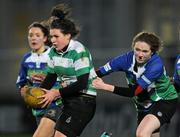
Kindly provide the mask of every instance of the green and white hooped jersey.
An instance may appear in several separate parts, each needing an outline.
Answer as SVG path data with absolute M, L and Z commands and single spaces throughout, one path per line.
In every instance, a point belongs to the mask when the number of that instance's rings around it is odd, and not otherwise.
M 70 42 L 66 51 L 64 52 L 57 52 L 55 48 L 53 46 L 51 49 L 50 54 L 49 52 L 50 62 L 48 62 L 49 70 L 47 70 L 51 73 L 55 73 L 57 74 L 59 79 L 67 86 L 77 81 L 77 77 L 87 73 L 89 73 L 88 85 L 86 90 L 83 90 L 83 93 L 96 96 L 96 94 L 97 94 L 95 89 L 92 85 L 92 80 L 96 78 L 97 75 L 96 74 L 92 63 L 92 59 L 90 53 L 87 48 L 86 48 L 79 42 L 74 40 L 70 40 Z

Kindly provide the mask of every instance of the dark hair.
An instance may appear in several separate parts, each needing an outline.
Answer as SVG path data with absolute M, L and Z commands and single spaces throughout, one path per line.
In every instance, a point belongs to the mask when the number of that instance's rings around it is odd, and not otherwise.
M 51 18 L 50 29 L 60 29 L 63 34 L 71 34 L 71 38 L 72 38 L 76 37 L 79 32 L 79 30 L 77 26 L 75 24 L 72 19 L 68 18 L 70 17 L 70 8 L 68 8 L 68 6 L 64 4 L 60 4 L 54 7 L 53 8 L 51 12 L 51 16 L 52 16 Z
M 134 47 L 135 43 L 139 41 L 144 42 L 145 42 L 150 45 L 150 48 L 152 52 L 160 52 L 163 46 L 162 42 L 158 36 L 156 34 L 148 32 L 141 32 L 139 33 L 133 38 L 132 47 Z
M 34 22 L 27 28 L 30 29 L 34 27 L 40 28 L 43 33 L 46 38 L 47 36 L 47 39 L 45 43 L 47 46 L 51 46 L 51 42 L 49 36 L 50 38 L 49 32 L 49 28 L 48 30 L 47 26 L 44 25 L 43 22 L 39 23 L 40 22 Z

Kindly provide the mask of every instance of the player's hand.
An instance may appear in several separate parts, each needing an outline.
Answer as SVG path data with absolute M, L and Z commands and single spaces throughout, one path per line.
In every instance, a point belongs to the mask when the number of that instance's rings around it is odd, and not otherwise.
M 97 89 L 103 89 L 103 88 L 105 84 L 103 80 L 101 78 L 97 77 L 94 81 L 93 79 L 92 85 Z
M 37 98 L 43 98 L 43 100 L 38 104 L 43 104 L 42 107 L 43 108 L 51 104 L 52 101 L 56 99 L 60 96 L 59 90 L 55 89 L 48 90 L 44 89 L 43 90 L 47 93 Z
M 20 89 L 21 96 L 24 97 L 26 93 L 29 89 L 30 88 L 26 85 Z
M 109 92 L 113 92 L 115 87 L 114 85 L 109 84 L 105 83 L 102 79 L 97 77 L 94 81 L 93 79 L 92 85 L 97 89 L 100 89 L 105 90 Z
M 36 74 L 32 75 L 30 79 L 33 81 L 41 83 L 43 80 L 44 82 L 44 80 L 46 76 L 43 74 Z

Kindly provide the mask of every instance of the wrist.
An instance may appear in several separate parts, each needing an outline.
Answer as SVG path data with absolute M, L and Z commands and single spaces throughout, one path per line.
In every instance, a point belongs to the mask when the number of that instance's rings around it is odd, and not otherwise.
M 53 93 L 54 99 L 55 100 L 60 97 L 60 93 L 59 90 L 53 89 Z
M 105 84 L 104 89 L 105 90 L 112 92 L 114 91 L 114 86 L 109 84 Z

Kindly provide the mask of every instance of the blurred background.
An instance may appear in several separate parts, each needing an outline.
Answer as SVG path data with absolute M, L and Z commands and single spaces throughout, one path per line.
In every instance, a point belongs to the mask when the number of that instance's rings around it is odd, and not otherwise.
M 80 41 L 89 48 L 93 57 L 95 69 L 97 68 L 105 63 L 112 58 L 131 49 L 131 42 L 134 35 L 143 30 L 154 32 L 159 35 L 164 43 L 164 49 L 160 54 L 164 61 L 168 74 L 172 77 L 175 59 L 180 50 L 178 35 L 178 27 L 180 20 L 180 0 L 0 0 L 0 7 L 0 73 L 0 137 L 9 137 L 10 135 L 14 137 L 30 137 L 36 128 L 35 121 L 31 114 L 31 110 L 23 102 L 15 85 L 19 69 L 21 59 L 26 52 L 30 50 L 28 46 L 27 37 L 27 28 L 32 22 L 44 20 L 49 17 L 51 8 L 57 4 L 64 2 L 68 4 L 72 9 L 72 15 L 75 20 L 81 26 L 81 33 L 78 39 Z M 98 137 L 104 131 L 111 132 L 114 137 L 132 137 L 135 135 L 136 123 L 136 112 L 133 104 L 130 99 L 99 91 L 97 99 L 97 108 L 96 115 L 84 131 L 81 137 Z M 178 111 L 173 118 L 170 125 L 165 125 L 162 129 L 162 137 L 177 137 L 179 118 Z M 105 81 L 119 85 L 127 86 L 126 83 L 124 73 L 118 73 L 105 77 Z

